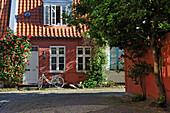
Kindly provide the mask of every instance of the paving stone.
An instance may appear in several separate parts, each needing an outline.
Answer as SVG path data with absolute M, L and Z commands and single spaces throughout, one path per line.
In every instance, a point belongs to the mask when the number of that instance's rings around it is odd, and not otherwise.
M 146 104 L 145 102 L 137 104 L 133 103 L 121 103 L 122 100 L 125 95 L 125 89 L 123 88 L 104 88 L 82 89 L 57 89 L 53 88 L 55 89 L 36 90 L 26 91 L 16 91 L 0 92 L 0 100 L 1 102 L 0 113 L 138 113 L 136 112 L 143 113 L 165 113 L 167 112 L 161 110 L 161 111 L 157 109 L 148 107 L 148 101 Z

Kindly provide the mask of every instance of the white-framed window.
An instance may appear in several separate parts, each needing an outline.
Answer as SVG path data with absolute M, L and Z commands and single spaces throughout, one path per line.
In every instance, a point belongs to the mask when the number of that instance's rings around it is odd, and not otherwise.
M 90 70 L 90 62 L 91 54 L 90 56 L 91 52 L 91 47 L 87 46 L 77 46 L 76 51 L 76 68 L 77 72 L 83 72 L 89 70 Z
M 62 18 L 62 14 L 67 12 L 68 7 L 66 6 L 68 5 L 44 5 L 44 25 L 50 25 L 65 26 L 66 24 L 66 20 Z
M 65 58 L 66 60 L 65 46 L 50 46 L 50 72 L 55 72 L 64 73 L 66 69 L 66 62 Z

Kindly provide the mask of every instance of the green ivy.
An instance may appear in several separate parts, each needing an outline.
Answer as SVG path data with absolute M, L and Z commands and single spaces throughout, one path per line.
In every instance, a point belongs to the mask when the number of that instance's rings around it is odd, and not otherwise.
M 84 81 L 81 85 L 84 87 L 90 88 L 100 86 L 103 84 L 105 76 L 106 76 L 105 71 L 106 67 L 105 67 L 107 63 L 107 57 L 106 53 L 103 48 L 98 48 L 97 50 L 93 50 L 91 51 L 96 53 L 94 54 L 96 55 L 92 56 L 91 64 L 89 64 L 91 68 L 91 70 L 86 72 L 88 74 L 87 76 L 87 80 Z
M 148 64 L 144 61 L 139 61 L 141 60 L 137 61 L 131 66 L 129 64 L 128 69 L 129 69 L 127 77 L 131 78 L 134 82 L 135 80 L 135 85 L 138 85 L 140 83 L 140 79 L 141 77 L 149 74 L 153 69 L 154 68 L 150 65 L 152 64 Z
M 12 30 L 8 27 L 5 33 L 0 36 L 0 82 L 4 82 L 7 87 L 12 87 L 16 85 L 21 83 L 22 81 L 23 75 L 25 72 L 25 68 L 27 65 L 31 65 L 28 63 L 29 59 L 28 58 L 30 54 L 30 36 L 24 37 L 17 35 L 19 36 L 16 36 L 14 35 Z

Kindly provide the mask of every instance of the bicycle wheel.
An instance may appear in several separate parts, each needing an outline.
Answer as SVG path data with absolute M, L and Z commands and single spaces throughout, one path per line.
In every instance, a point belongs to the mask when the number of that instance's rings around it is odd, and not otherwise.
M 64 85 L 64 79 L 61 77 L 56 77 L 53 82 L 53 85 L 56 87 L 61 87 L 61 89 Z
M 43 78 L 41 76 L 38 81 L 38 86 L 39 90 L 42 88 L 43 84 Z

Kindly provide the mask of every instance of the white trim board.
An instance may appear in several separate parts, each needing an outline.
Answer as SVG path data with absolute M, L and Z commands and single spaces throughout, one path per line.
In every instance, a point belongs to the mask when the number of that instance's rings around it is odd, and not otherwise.
M 17 26 L 17 22 L 18 8 L 18 0 L 11 0 L 10 14 L 10 16 L 9 27 L 14 31 L 12 32 L 16 33 Z

